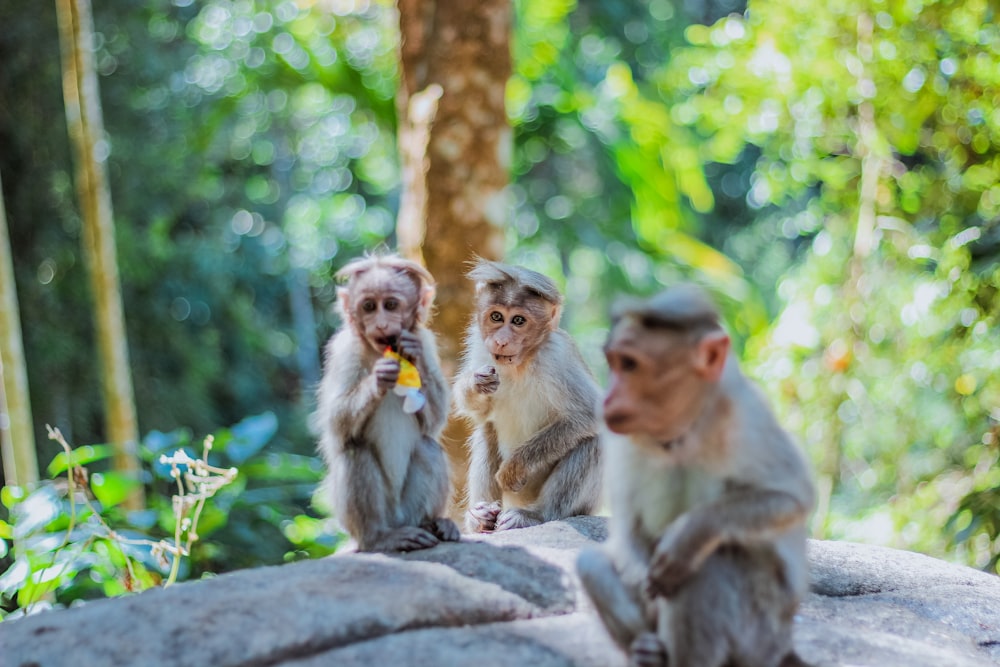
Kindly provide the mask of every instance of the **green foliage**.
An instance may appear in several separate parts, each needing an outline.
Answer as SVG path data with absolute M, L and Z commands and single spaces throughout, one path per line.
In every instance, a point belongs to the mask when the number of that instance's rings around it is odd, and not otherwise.
M 735 0 L 599 2 L 515 0 L 514 73 L 505 93 L 515 137 L 509 258 L 561 277 L 567 298 L 564 319 L 599 375 L 609 302 L 622 293 L 649 293 L 684 277 L 704 282 L 720 297 L 742 356 L 813 457 L 825 493 L 816 533 L 905 546 L 995 569 L 999 552 L 1000 322 L 1000 35 L 994 2 L 751 2 L 745 14 Z M 319 344 L 334 327 L 332 273 L 345 259 L 391 237 L 400 181 L 394 140 L 397 36 L 390 2 L 295 3 L 284 0 L 161 0 L 140 4 L 110 0 L 95 6 L 98 60 L 134 378 L 149 475 L 150 512 L 127 516 L 116 506 L 124 481 L 97 469 L 90 483 L 110 521 L 149 536 L 171 535 L 173 479 L 156 458 L 173 447 L 195 449 L 190 432 L 216 432 L 213 464 L 242 471 L 204 511 L 185 576 L 326 553 L 333 547 L 333 532 L 307 509 L 320 473 L 306 421 L 319 368 Z M 35 414 L 83 442 L 99 440 L 99 395 L 60 89 L 54 10 L 45 2 L 29 11 L 0 3 L 0 98 L 0 155 Z M 55 494 L 53 526 L 40 528 L 38 552 L 52 558 L 68 501 Z M 57 602 L 102 592 L 81 569 Z M 0 529 L 5 550 L 17 522 L 13 499 Z M 100 468 L 106 451 L 98 444 L 74 462 Z M 105 581 L 113 583 L 114 545 L 104 545 Z M 81 532 L 72 539 L 89 554 L 101 540 Z M 216 428 L 258 414 L 230 430 Z
M 67 457 L 77 466 L 98 466 L 112 454 L 107 447 L 87 446 L 72 450 L 72 457 L 60 456 L 49 466 L 54 478 L 30 490 L 9 486 L 3 488 L 0 497 L 9 519 L 0 523 L 0 563 L 6 565 L 0 577 L 0 607 L 27 611 L 94 598 L 120 595 L 173 581 L 231 569 L 330 555 L 342 538 L 330 522 L 301 512 L 322 474 L 315 458 L 265 451 L 279 427 L 273 412 L 255 415 L 211 435 L 209 462 L 217 470 L 239 465 L 239 473 L 232 484 L 222 486 L 195 516 L 194 523 L 180 522 L 177 478 L 172 475 L 174 453 L 193 461 L 199 454 L 188 430 L 148 433 L 139 450 L 151 473 L 148 491 L 149 510 L 126 513 L 120 507 L 128 488 L 111 472 L 82 473 L 83 468 L 75 468 L 75 487 L 63 476 Z M 184 561 L 175 560 L 171 553 L 173 546 L 185 549 Z
M 749 366 L 774 397 L 786 421 L 813 454 L 823 494 L 815 532 L 957 556 L 979 566 L 995 568 L 1000 551 L 997 477 L 1000 363 L 998 334 L 1000 225 L 1000 117 L 993 110 L 1000 98 L 1000 42 L 995 5 L 985 2 L 896 4 L 864 0 L 845 3 L 751 2 L 747 12 L 705 20 L 664 2 L 638 2 L 622 6 L 556 1 L 520 4 L 515 76 L 508 89 L 509 110 L 518 133 L 516 254 L 556 273 L 567 272 L 568 313 L 574 332 L 594 349 L 600 340 L 609 292 L 646 292 L 687 275 L 709 284 L 722 299 Z
M 1000 367 L 998 326 L 997 215 L 992 196 L 1000 153 L 1000 117 L 983 111 L 983 99 L 1000 99 L 1000 31 L 995 30 L 995 10 L 985 3 L 901 5 L 864 2 L 819 6 L 788 2 L 752 3 L 747 18 L 729 17 L 711 27 L 689 27 L 690 47 L 679 51 L 662 73 L 663 85 L 686 96 L 685 123 L 703 137 L 715 160 L 728 161 L 750 143 L 760 150 L 747 198 L 751 206 L 769 211 L 787 238 L 804 240 L 802 261 L 779 280 L 777 293 L 785 305 L 771 330 L 751 341 L 747 354 L 813 455 L 829 497 L 817 518 L 819 534 L 885 543 L 944 555 L 939 526 L 954 528 L 958 553 L 972 564 L 994 566 L 998 550 L 994 497 Z
M 284 562 L 333 552 L 342 537 L 332 522 L 305 511 L 322 476 L 322 465 L 317 457 L 267 450 L 279 427 L 275 414 L 269 412 L 247 418 L 230 428 L 216 431 L 209 463 L 220 468 L 237 467 L 240 473 L 235 482 L 221 489 L 202 513 L 198 531 L 200 539 L 192 547 L 190 571 L 195 575 Z M 152 470 L 154 494 L 150 494 L 149 511 L 143 518 L 164 534 L 172 534 L 174 525 L 171 490 L 174 485 L 169 466 L 158 462 L 161 455 L 181 448 L 193 457 L 197 448 L 188 429 L 179 429 L 168 433 L 152 432 L 144 439 L 142 454 Z

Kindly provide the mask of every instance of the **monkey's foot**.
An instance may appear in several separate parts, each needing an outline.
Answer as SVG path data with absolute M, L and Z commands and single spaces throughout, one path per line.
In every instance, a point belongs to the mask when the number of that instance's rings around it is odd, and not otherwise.
M 496 520 L 495 530 L 499 531 L 504 530 L 523 528 L 540 524 L 543 522 L 540 516 L 529 511 L 517 509 L 508 509 L 500 512 Z
M 413 526 L 404 526 L 395 529 L 377 541 L 370 551 L 389 552 L 404 552 L 434 547 L 441 542 L 439 538 L 431 532 L 421 527 Z
M 629 648 L 629 667 L 667 667 L 669 662 L 665 647 L 656 634 L 651 632 L 644 632 L 636 637 Z
M 466 524 L 468 532 L 492 532 L 496 527 L 497 518 L 501 510 L 501 506 L 499 502 L 478 501 L 468 509 L 466 519 Z
M 424 522 L 421 527 L 430 532 L 442 541 L 451 542 L 456 542 L 460 540 L 460 532 L 456 524 L 450 519 L 442 517 L 438 517 Z
M 808 663 L 807 663 L 793 651 L 786 655 L 780 664 L 780 667 L 813 667 Z

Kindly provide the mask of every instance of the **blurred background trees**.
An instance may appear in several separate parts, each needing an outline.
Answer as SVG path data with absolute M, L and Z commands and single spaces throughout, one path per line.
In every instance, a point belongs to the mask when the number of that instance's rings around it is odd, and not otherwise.
M 568 295 L 563 324 L 577 337 L 597 375 L 609 301 L 621 293 L 648 293 L 683 277 L 704 282 L 720 297 L 746 367 L 765 387 L 813 460 L 825 493 L 815 534 L 906 547 L 992 569 L 1000 552 L 1000 161 L 1000 39 L 995 2 L 749 2 L 730 0 L 514 0 L 505 106 L 511 131 L 510 185 L 489 211 L 504 224 L 505 256 L 557 277 Z M 402 181 L 398 147 L 399 15 L 387 0 L 160 0 L 140 4 L 106 0 L 94 3 L 94 57 L 100 81 L 132 373 L 145 452 L 252 418 L 240 461 L 250 472 L 202 546 L 202 571 L 317 553 L 306 538 L 323 528 L 310 505 L 313 441 L 306 427 L 322 341 L 334 330 L 332 274 L 348 259 L 382 242 L 394 247 Z M 62 99 L 55 5 L 0 5 L 0 163 L 40 462 L 48 462 L 58 450 L 44 439 L 44 423 L 52 423 L 77 445 L 104 441 L 98 374 Z M 424 241 L 453 243 L 461 231 L 445 226 Z M 230 561 L 237 544 L 252 556 Z

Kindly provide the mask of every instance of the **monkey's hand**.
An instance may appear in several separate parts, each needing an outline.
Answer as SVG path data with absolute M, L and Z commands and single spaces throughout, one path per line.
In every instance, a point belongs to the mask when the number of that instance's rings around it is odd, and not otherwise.
M 380 392 L 384 393 L 391 389 L 396 383 L 400 372 L 400 364 L 396 359 L 383 357 L 377 360 L 373 367 L 373 373 L 375 377 L 376 385 Z
M 662 667 L 668 664 L 666 648 L 654 632 L 645 632 L 638 635 L 629 647 L 629 667 Z
M 416 333 L 403 330 L 399 336 L 398 341 L 399 353 L 415 364 L 419 362 L 423 355 L 423 344 L 420 338 Z
M 704 562 L 720 543 L 720 537 L 711 522 L 689 512 L 681 516 L 670 525 L 658 543 L 651 558 L 648 579 L 648 592 L 653 596 L 672 597 L 694 576 Z
M 527 481 L 529 472 L 523 456 L 519 456 L 520 451 L 515 451 L 511 457 L 505 462 L 501 466 L 495 476 L 495 478 L 501 489 L 505 491 L 516 492 L 520 491 L 525 485 Z
M 479 501 L 470 507 L 467 511 L 468 518 L 466 523 L 468 528 L 475 532 L 492 532 L 495 528 L 497 518 L 501 510 L 501 504 L 497 502 Z
M 474 373 L 474 384 L 476 391 L 482 394 L 492 394 L 496 392 L 499 387 L 500 380 L 495 367 L 491 365 L 484 365 Z

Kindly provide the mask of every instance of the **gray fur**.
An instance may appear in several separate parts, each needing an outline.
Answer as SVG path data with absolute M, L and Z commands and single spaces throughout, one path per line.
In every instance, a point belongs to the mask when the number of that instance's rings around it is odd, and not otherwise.
M 665 658 L 671 667 L 775 666 L 801 665 L 792 648 L 792 619 L 808 584 L 805 522 L 814 502 L 814 489 L 804 457 L 776 420 L 762 394 L 748 381 L 730 357 L 716 391 L 707 393 L 680 444 L 656 442 L 642 433 L 604 436 L 605 462 L 611 514 L 609 540 L 603 548 L 582 553 L 577 564 L 581 580 L 613 639 L 638 662 L 653 665 Z M 649 335 L 673 335 L 711 326 L 716 311 L 704 295 L 684 287 L 622 310 L 611 336 L 643 330 Z M 661 398 L 666 407 L 671 396 Z M 646 411 L 658 408 L 641 404 Z
M 475 371 L 493 360 L 485 345 L 477 314 L 467 334 L 462 367 L 456 379 L 455 394 L 458 413 L 468 419 L 474 430 L 468 442 L 471 456 L 468 483 L 469 507 L 485 502 L 503 502 L 497 528 L 519 527 L 596 511 L 601 487 L 598 407 L 601 393 L 571 337 L 550 321 L 540 336 L 540 344 L 516 367 L 496 366 L 501 381 L 495 393 L 485 394 L 476 390 Z M 527 299 L 559 306 L 561 297 L 550 279 L 527 269 L 480 260 L 468 275 L 477 282 L 477 291 L 497 288 L 499 295 L 526 294 Z M 515 491 L 501 488 L 497 478 L 514 459 L 528 471 L 524 487 Z M 481 294 L 479 301 L 480 314 L 490 305 L 491 297 Z M 471 518 L 467 523 L 467 530 L 476 530 L 479 524 Z
M 317 393 L 318 405 L 312 421 L 319 436 L 318 448 L 329 470 L 324 486 L 337 518 L 363 551 L 398 551 L 432 546 L 440 539 L 457 540 L 459 531 L 444 517 L 450 492 L 447 460 L 439 442 L 450 403 L 447 383 L 441 370 L 434 335 L 418 321 L 414 328 L 424 350 L 417 363 L 427 404 L 415 415 L 402 412 L 402 399 L 391 391 L 379 391 L 372 369 L 381 356 L 349 324 L 330 339 L 325 350 L 324 375 Z M 379 258 L 379 265 L 392 264 L 392 258 Z

